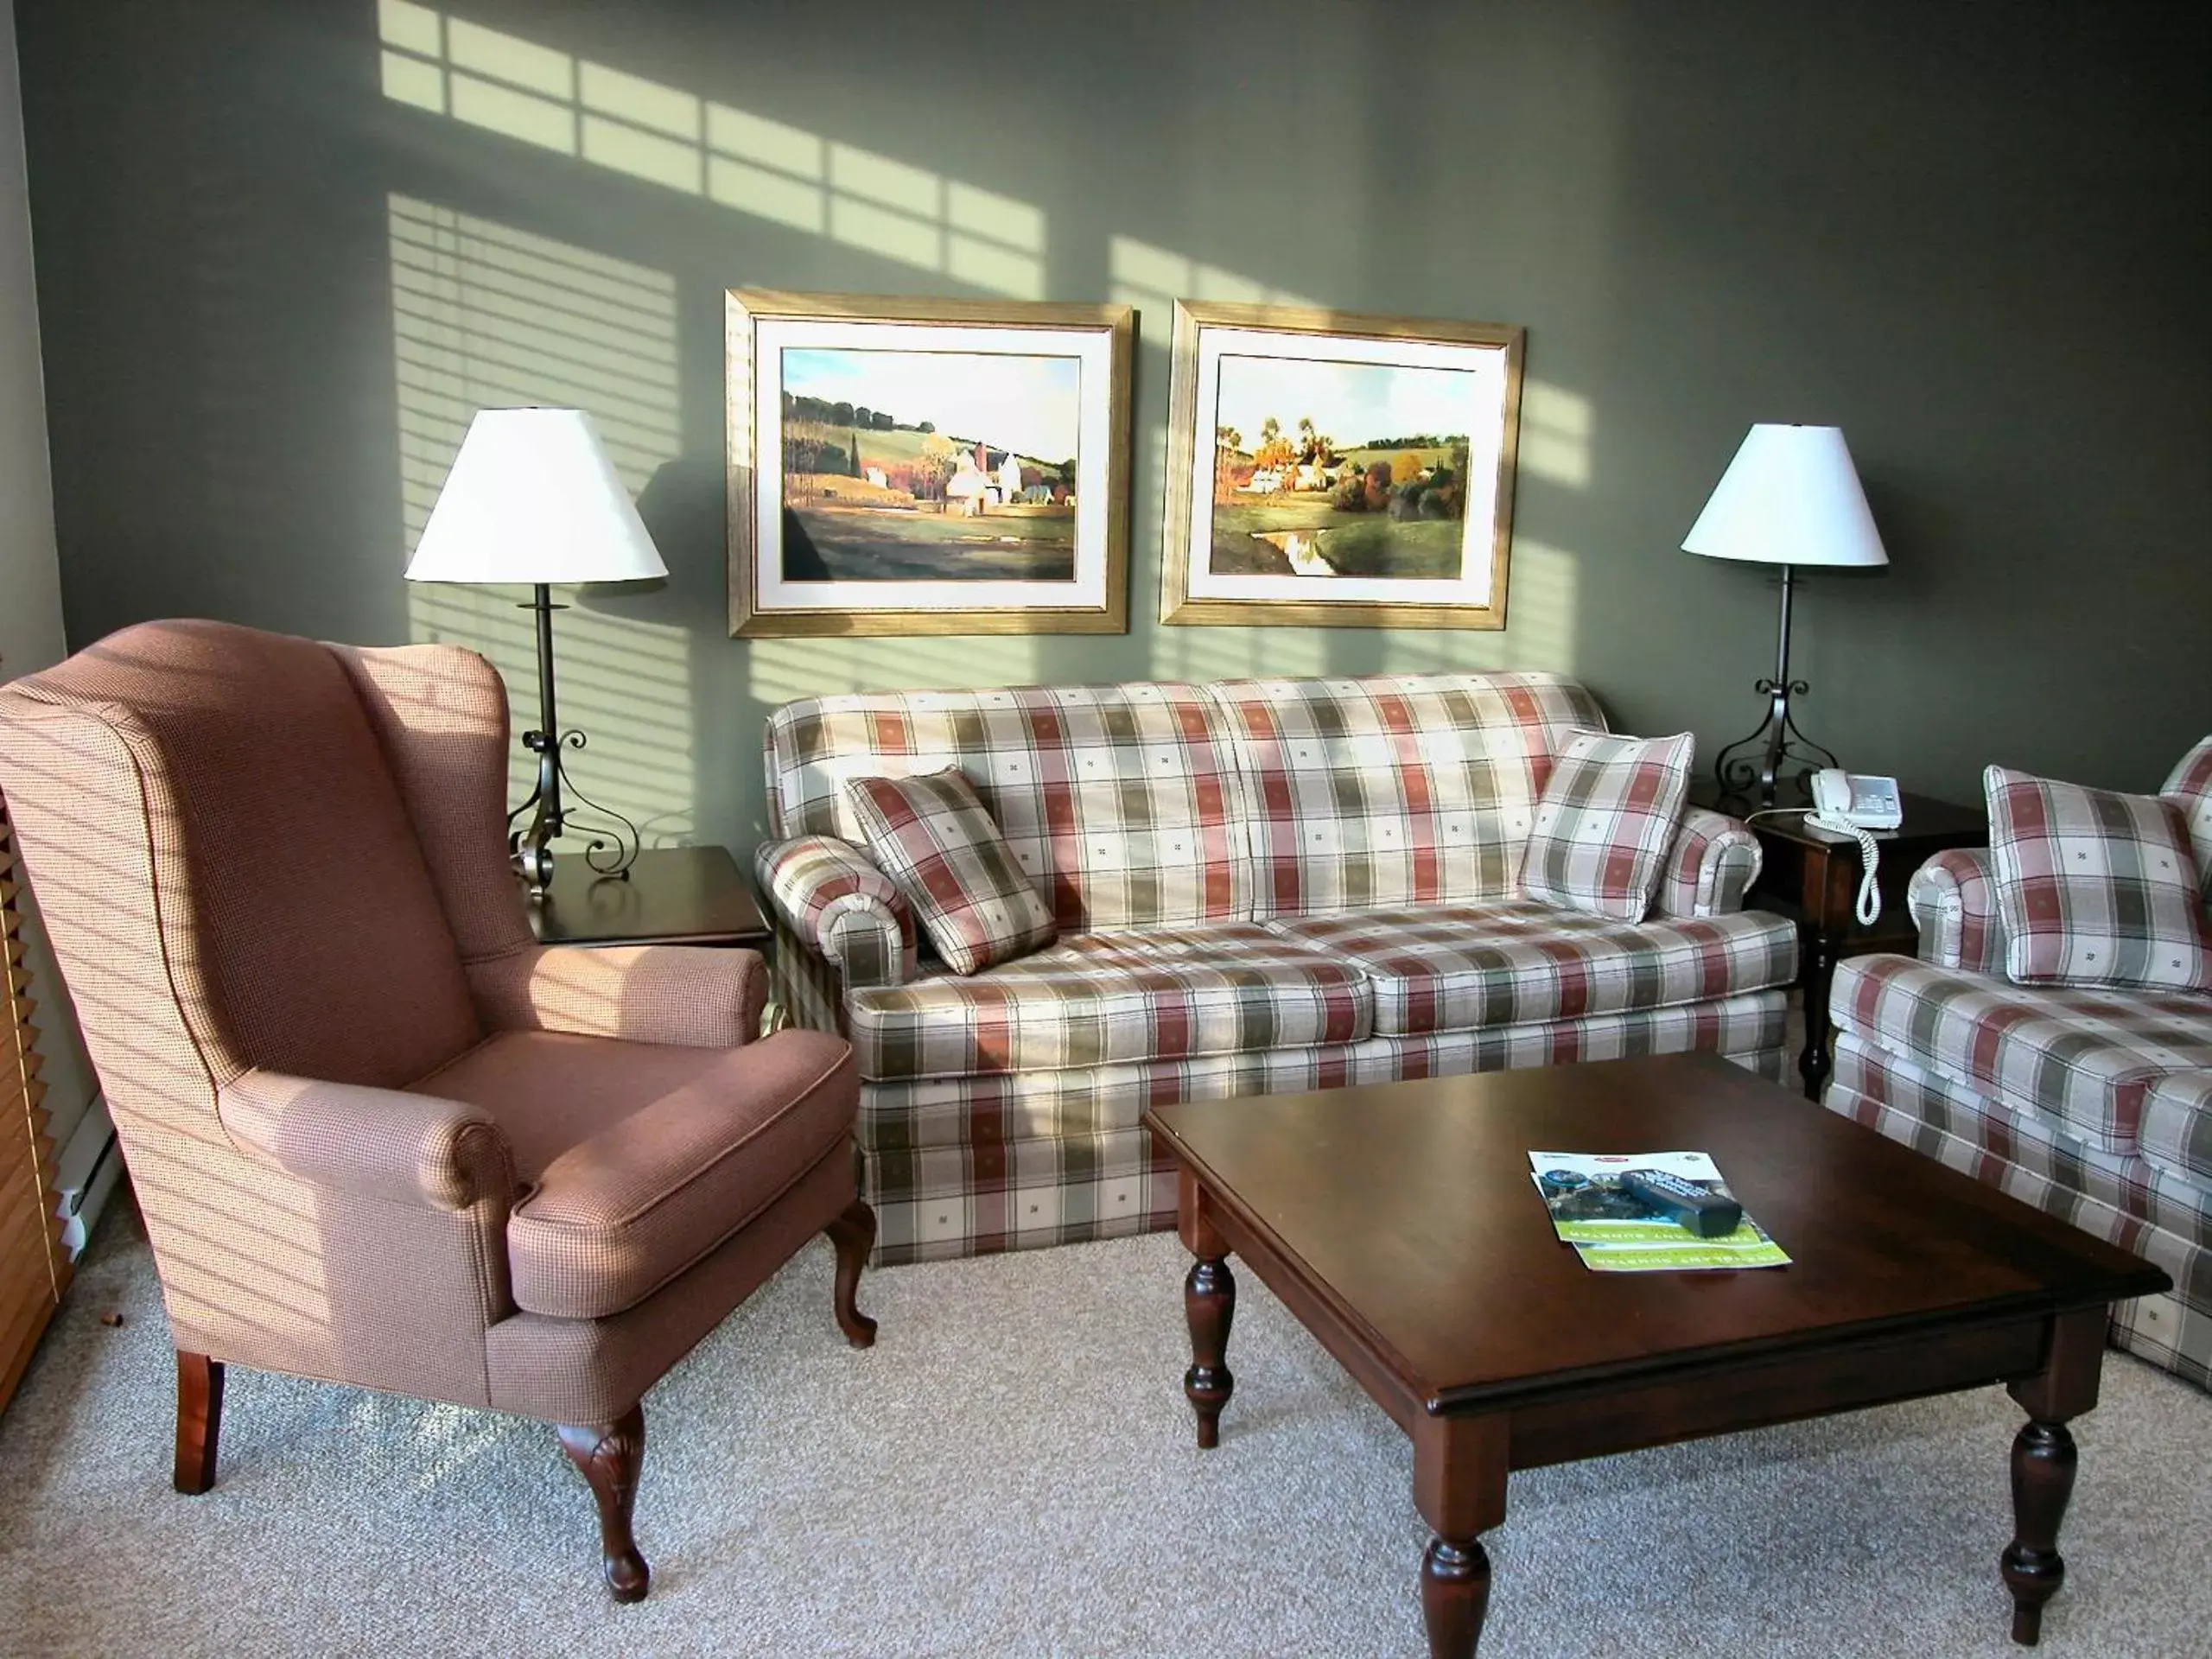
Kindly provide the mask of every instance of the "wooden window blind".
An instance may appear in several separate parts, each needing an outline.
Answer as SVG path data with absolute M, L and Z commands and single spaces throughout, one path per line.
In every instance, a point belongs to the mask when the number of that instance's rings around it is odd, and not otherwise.
M 60 1222 L 56 1209 L 53 1141 L 48 1135 L 36 1027 L 29 1023 L 34 1008 L 22 934 L 20 880 L 12 829 L 0 802 L 0 962 L 4 962 L 4 984 L 0 986 L 0 1408 L 9 1402 L 68 1281 L 71 1268 L 60 1243 Z

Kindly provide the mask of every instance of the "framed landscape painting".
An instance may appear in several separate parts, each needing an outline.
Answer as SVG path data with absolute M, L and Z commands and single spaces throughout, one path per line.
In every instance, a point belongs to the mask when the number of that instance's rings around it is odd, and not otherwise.
M 728 484 L 730 626 L 734 636 L 788 636 L 1126 631 L 1129 397 L 1134 314 L 1128 307 L 860 297 L 735 289 L 727 295 Z
M 1503 627 L 1523 342 L 1522 328 L 1355 315 L 1307 308 L 1178 301 L 1175 315 L 1160 618 L 1170 624 L 1500 628 Z

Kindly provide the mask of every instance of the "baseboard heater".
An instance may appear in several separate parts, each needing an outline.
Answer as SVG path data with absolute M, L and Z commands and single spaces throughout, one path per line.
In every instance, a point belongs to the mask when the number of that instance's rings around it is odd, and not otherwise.
M 61 1243 L 73 1264 L 81 1256 L 92 1230 L 124 1171 L 123 1161 L 105 1096 L 96 1095 L 61 1153 L 56 1168 L 57 1212 L 63 1223 Z

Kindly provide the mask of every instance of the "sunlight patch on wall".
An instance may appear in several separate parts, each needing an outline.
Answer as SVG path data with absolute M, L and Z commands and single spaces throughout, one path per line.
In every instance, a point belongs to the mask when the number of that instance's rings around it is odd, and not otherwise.
M 404 525 L 411 554 L 471 419 L 480 408 L 539 404 L 586 408 L 594 415 L 624 483 L 635 493 L 681 451 L 675 285 L 667 275 L 400 195 L 388 197 Z M 687 629 L 628 617 L 619 590 L 601 601 L 563 590 L 554 628 L 563 723 L 586 730 L 590 746 L 568 757 L 583 791 L 637 821 L 649 846 L 683 842 L 694 833 L 696 738 Z M 506 680 L 516 733 L 537 723 L 535 636 L 525 590 L 409 582 L 410 639 L 464 644 L 489 656 Z M 519 802 L 534 785 L 534 763 L 518 741 L 510 748 L 510 801 Z
M 1592 413 L 1589 399 L 1549 383 L 1524 375 L 1517 466 L 1548 481 L 1586 488 L 1591 474 L 1590 458 Z
M 838 692 L 1061 682 L 1068 677 L 1055 674 L 1049 665 L 1052 636 L 1007 635 L 983 641 L 969 637 L 750 639 L 745 645 L 748 692 L 765 710 L 797 698 Z
M 1173 303 L 1177 298 L 1223 302 L 1281 304 L 1319 308 L 1317 302 L 1129 237 L 1116 235 L 1109 238 L 1109 262 L 1112 300 L 1136 307 L 1160 321 L 1147 335 L 1149 344 L 1169 345 Z
M 641 180 L 923 270 L 943 272 L 974 288 L 1028 301 L 1045 297 L 1046 216 L 1035 207 L 853 145 L 830 143 L 816 134 L 403 0 L 378 0 L 382 88 L 387 98 Z

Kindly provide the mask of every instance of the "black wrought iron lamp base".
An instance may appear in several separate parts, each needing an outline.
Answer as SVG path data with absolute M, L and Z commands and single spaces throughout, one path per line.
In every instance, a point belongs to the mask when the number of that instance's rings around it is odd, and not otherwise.
M 1791 677 L 1789 664 L 1792 613 L 1793 568 L 1786 563 L 1781 567 L 1781 594 L 1776 672 L 1754 683 L 1757 692 L 1769 699 L 1767 716 L 1754 732 L 1722 749 L 1715 762 L 1715 776 L 1724 800 L 1745 801 L 1755 799 L 1762 809 L 1773 809 L 1786 785 L 1800 801 L 1807 795 L 1803 779 L 1814 770 L 1838 766 L 1835 755 L 1804 735 L 1796 727 L 1790 708 L 1790 697 L 1809 695 L 1807 682 Z
M 585 749 L 588 740 L 582 730 L 560 731 L 551 641 L 551 612 L 567 607 L 552 604 L 548 584 L 537 584 L 529 609 L 535 611 L 541 712 L 540 726 L 523 734 L 524 747 L 537 758 L 537 782 L 531 795 L 508 816 L 508 846 L 516 868 L 533 901 L 543 901 L 550 887 L 554 872 L 552 844 L 569 830 L 576 814 L 564 804 L 564 795 L 573 797 L 597 823 L 574 826 L 585 842 L 582 856 L 599 877 L 626 880 L 639 851 L 640 837 L 635 823 L 620 812 L 591 800 L 567 778 L 562 758 L 563 749 Z

